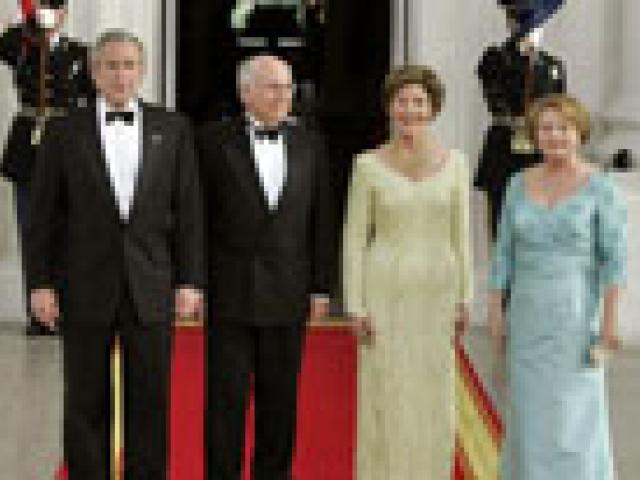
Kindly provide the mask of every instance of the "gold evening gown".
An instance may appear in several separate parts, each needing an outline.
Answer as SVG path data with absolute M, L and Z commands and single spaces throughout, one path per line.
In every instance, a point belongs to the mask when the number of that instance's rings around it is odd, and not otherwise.
M 442 480 L 450 478 L 451 462 L 454 445 L 454 316 L 456 304 L 468 301 L 471 295 L 471 271 L 469 225 L 469 180 L 466 157 L 454 149 L 438 172 L 418 180 L 411 180 L 386 163 L 376 150 L 357 156 L 350 188 L 343 246 L 343 263 L 346 309 L 351 314 L 367 314 L 372 320 L 377 334 L 373 346 L 362 345 L 359 350 L 358 420 L 357 436 L 357 480 Z

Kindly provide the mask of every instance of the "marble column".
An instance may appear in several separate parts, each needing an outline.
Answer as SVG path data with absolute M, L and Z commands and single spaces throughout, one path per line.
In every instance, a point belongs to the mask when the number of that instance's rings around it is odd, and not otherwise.
M 14 258 L 16 254 L 16 245 L 15 222 L 13 210 L 13 190 L 11 184 L 0 178 L 0 264 Z M 0 145 L 4 146 L 11 119 L 16 110 L 16 95 L 12 88 L 11 72 L 5 65 L 0 63 Z M 18 14 L 15 3 L 3 2 L 0 5 L 0 28 L 4 29 L 8 25 L 17 19 Z
M 0 322 L 13 321 L 21 316 L 23 299 L 18 254 L 18 244 L 13 197 L 13 186 L 4 179 L 0 179 Z M 12 87 L 11 71 L 4 65 L 0 63 L 0 145 L 4 146 L 11 120 L 17 108 L 16 95 Z M 15 3 L 3 2 L 0 5 L 0 28 L 4 28 L 17 17 Z
M 640 346 L 640 323 L 637 318 L 640 311 L 640 266 L 640 228 L 640 171 L 635 172 L 613 173 L 618 185 L 623 192 L 627 202 L 629 229 L 628 237 L 627 284 L 622 294 L 619 309 L 619 332 L 624 344 L 629 345 Z
M 640 123 L 640 59 L 637 52 L 637 46 L 640 42 L 640 29 L 638 29 L 638 19 L 640 19 L 640 3 L 636 0 L 621 0 L 619 23 L 619 28 L 616 32 L 620 40 L 620 48 L 618 60 L 616 67 L 618 83 L 617 95 L 613 98 L 612 105 L 609 111 L 611 116 Z
M 636 163 L 640 163 L 640 59 L 637 54 L 636 48 L 640 38 L 637 22 L 640 17 L 640 3 L 636 0 L 616 0 L 612 5 L 609 13 L 610 23 L 607 33 L 608 40 L 610 44 L 609 53 L 612 53 L 605 70 L 608 74 L 608 91 L 606 107 L 599 118 L 600 135 L 596 150 L 601 157 L 609 157 L 617 150 L 623 148 L 631 150 L 635 157 Z

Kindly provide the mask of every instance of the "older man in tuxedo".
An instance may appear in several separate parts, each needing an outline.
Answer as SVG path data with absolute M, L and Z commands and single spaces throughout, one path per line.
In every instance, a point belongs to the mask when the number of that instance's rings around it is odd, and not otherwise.
M 204 126 L 198 141 L 208 223 L 208 264 L 209 278 L 207 434 L 208 476 L 210 480 L 236 480 L 240 478 L 245 426 L 245 413 L 252 374 L 255 398 L 255 444 L 252 479 L 261 480 L 289 480 L 295 435 L 297 383 L 307 318 L 326 315 L 332 276 L 333 213 L 324 148 L 318 135 L 290 117 L 293 86 L 291 67 L 279 58 L 262 54 L 244 61 L 238 69 L 238 83 L 244 114 L 240 117 Z
M 142 102 L 136 96 L 143 77 L 143 47 L 139 40 L 125 31 L 113 30 L 100 37 L 93 51 L 92 72 L 99 95 L 96 103 L 50 122 L 36 164 L 31 193 L 32 212 L 27 231 L 32 312 L 45 324 L 55 325 L 59 310 L 54 280 L 56 256 L 66 255 L 67 287 L 64 297 L 65 316 L 61 326 L 64 350 L 64 440 L 70 480 L 108 480 L 110 467 L 110 413 L 109 353 L 116 336 L 120 339 L 123 356 L 124 416 L 124 468 L 126 480 L 163 479 L 166 474 L 166 426 L 170 361 L 171 327 L 173 316 L 190 316 L 200 310 L 204 278 L 201 196 L 192 136 L 187 122 L 181 116 Z M 61 223 L 66 231 L 66 253 L 52 242 L 55 226 Z

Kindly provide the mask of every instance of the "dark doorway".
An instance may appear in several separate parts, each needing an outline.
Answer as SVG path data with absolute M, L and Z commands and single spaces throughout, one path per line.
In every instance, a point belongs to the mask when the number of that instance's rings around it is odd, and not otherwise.
M 390 0 L 179 0 L 178 5 L 178 70 L 177 103 L 179 109 L 191 117 L 194 123 L 221 118 L 237 111 L 235 68 L 241 58 L 262 51 L 273 51 L 289 59 L 293 64 L 298 86 L 296 105 L 297 113 L 317 125 L 327 138 L 336 193 L 337 211 L 340 218 L 352 159 L 355 154 L 378 143 L 384 138 L 385 125 L 380 96 L 383 79 L 389 67 L 391 10 Z
M 316 91 L 312 109 L 316 115 L 373 115 L 380 110 L 378 100 L 381 80 L 388 67 L 390 47 L 390 0 L 179 0 L 178 5 L 178 107 L 197 122 L 231 113 L 235 108 L 235 66 L 238 60 L 255 52 L 268 50 L 277 52 L 293 61 L 296 74 L 304 89 L 312 82 Z M 313 96 L 307 89 L 300 95 Z

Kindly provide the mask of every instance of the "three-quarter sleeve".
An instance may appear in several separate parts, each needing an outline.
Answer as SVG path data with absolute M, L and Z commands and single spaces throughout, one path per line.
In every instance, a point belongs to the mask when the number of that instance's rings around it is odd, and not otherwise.
M 459 157 L 455 159 L 457 170 L 453 194 L 452 211 L 452 244 L 457 263 L 458 273 L 458 278 L 456 296 L 458 303 L 465 303 L 471 300 L 473 290 L 472 273 L 471 244 L 469 220 L 470 199 L 469 174 L 466 161 L 466 157 L 458 153 Z
M 515 197 L 517 185 L 521 174 L 516 174 L 510 180 L 505 193 L 500 221 L 498 226 L 497 237 L 495 242 L 491 267 L 488 284 L 490 290 L 505 290 L 511 281 L 513 270 L 514 240 L 513 221 L 513 213 L 516 201 Z
M 364 261 L 369 242 L 369 236 L 372 225 L 372 190 L 367 173 L 367 166 L 366 157 L 362 156 L 356 158 L 348 193 L 346 217 L 343 232 L 343 281 L 345 308 L 348 314 L 356 316 L 363 316 L 367 315 L 364 297 Z
M 605 175 L 599 194 L 597 208 L 596 257 L 600 287 L 604 288 L 615 285 L 621 286 L 625 283 L 627 262 L 627 237 L 628 233 L 626 204 L 620 191 L 611 177 Z

